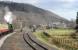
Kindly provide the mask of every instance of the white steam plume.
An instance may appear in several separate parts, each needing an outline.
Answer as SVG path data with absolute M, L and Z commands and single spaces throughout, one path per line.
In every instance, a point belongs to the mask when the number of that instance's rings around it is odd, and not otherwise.
M 13 19 L 12 15 L 13 16 L 12 12 L 8 11 L 6 11 L 4 17 L 4 19 L 7 23 L 12 24 Z

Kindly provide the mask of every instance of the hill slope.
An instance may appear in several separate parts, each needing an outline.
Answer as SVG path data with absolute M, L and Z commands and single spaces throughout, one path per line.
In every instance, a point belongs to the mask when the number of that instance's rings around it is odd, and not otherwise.
M 12 11 L 14 15 L 15 15 L 17 19 L 16 22 L 20 24 L 19 21 L 24 21 L 22 22 L 24 26 L 26 25 L 37 24 L 35 25 L 42 24 L 50 24 L 54 22 L 63 22 L 67 24 L 69 23 L 69 21 L 53 13 L 48 11 L 49 10 L 46 10 L 36 7 L 32 5 L 21 3 L 10 2 L 6 2 L 0 1 L 0 21 L 4 21 L 1 19 L 3 19 L 4 11 L 3 11 L 6 6 L 9 7 L 10 11 Z

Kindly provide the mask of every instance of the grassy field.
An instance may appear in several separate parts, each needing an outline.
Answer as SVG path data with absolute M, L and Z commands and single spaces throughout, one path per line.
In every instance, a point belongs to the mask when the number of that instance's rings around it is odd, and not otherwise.
M 77 39 L 73 39 L 71 36 L 71 34 L 75 32 L 75 30 L 71 29 L 52 29 L 48 30 L 43 30 L 46 32 L 51 36 L 48 37 L 44 35 L 42 30 L 40 31 L 38 31 L 34 32 L 34 34 L 37 38 L 38 39 L 44 43 L 48 45 L 53 47 L 53 46 L 61 49 L 62 50 L 62 49 L 65 50 L 78 50 L 78 40 Z

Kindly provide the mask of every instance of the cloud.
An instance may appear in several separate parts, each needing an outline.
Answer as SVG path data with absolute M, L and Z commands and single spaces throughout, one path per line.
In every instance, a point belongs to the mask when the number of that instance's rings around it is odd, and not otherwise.
M 76 1 L 77 0 L 58 0 L 64 2 L 68 2 L 68 3 Z

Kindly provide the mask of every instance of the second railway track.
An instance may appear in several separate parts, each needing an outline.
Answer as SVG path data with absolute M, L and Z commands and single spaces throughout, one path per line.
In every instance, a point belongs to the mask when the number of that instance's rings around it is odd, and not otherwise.
M 24 41 L 33 49 L 31 50 L 49 50 L 43 46 L 39 44 L 31 38 L 29 34 L 28 33 L 24 33 L 23 36 Z

